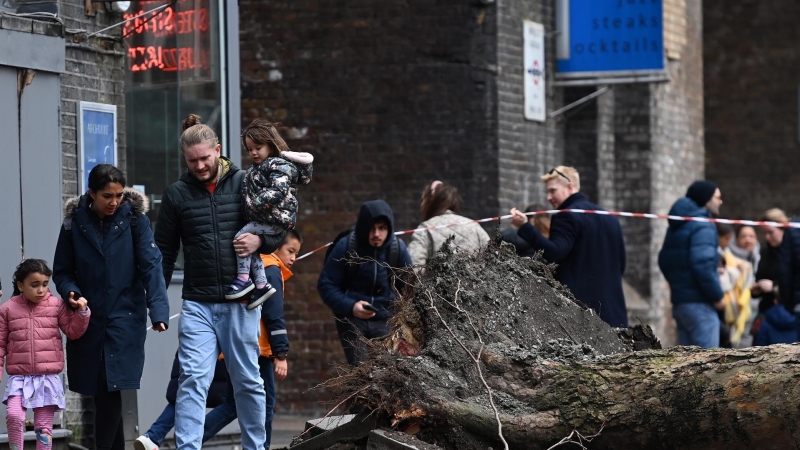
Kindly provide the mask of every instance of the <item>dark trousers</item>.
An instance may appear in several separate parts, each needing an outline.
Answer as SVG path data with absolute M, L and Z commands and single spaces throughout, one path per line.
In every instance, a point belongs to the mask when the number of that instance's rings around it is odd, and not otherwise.
M 352 317 L 347 318 L 337 318 L 336 323 L 337 332 L 346 357 L 349 364 L 353 366 L 357 366 L 365 359 L 366 353 L 366 347 L 361 337 L 369 339 L 379 338 L 388 335 L 389 329 L 387 323 L 387 319 L 367 320 Z
M 97 393 L 94 397 L 95 409 L 95 434 L 96 446 L 98 450 L 125 450 L 125 446 L 123 430 L 121 391 L 108 392 L 105 362 L 103 359 L 100 366 L 100 372 L 98 376 L 97 387 Z

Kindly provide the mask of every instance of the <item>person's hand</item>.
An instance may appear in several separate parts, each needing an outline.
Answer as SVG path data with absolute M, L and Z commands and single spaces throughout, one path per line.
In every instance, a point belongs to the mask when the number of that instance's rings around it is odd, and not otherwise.
M 376 313 L 368 310 L 363 307 L 364 304 L 368 304 L 370 303 L 362 300 L 355 303 L 352 310 L 354 316 L 361 319 L 370 319 L 374 317 Z
M 262 242 L 259 236 L 249 233 L 244 233 L 233 241 L 234 249 L 238 257 L 244 257 L 256 253 Z
M 70 295 L 68 300 L 71 307 L 80 311 L 86 311 L 88 308 L 88 302 L 83 296 L 76 300 L 74 292 L 70 292 Z
M 158 322 L 152 326 L 152 329 L 159 332 L 163 332 L 167 329 L 165 324 L 162 322 Z
M 716 310 L 721 311 L 725 309 L 725 301 L 724 296 L 723 298 L 713 305 Z
M 516 208 L 511 208 L 510 214 L 512 215 L 511 220 L 511 224 L 513 228 L 518 229 L 528 221 L 528 217 L 523 213 Z
M 761 279 L 763 280 L 758 280 L 756 283 L 762 292 L 769 292 L 773 291 L 774 287 L 774 283 L 772 280 L 766 279 Z
M 737 267 L 740 273 L 745 273 L 745 271 L 747 267 L 748 264 L 744 262 L 741 262 L 737 264 Z
M 274 361 L 274 372 L 277 379 L 281 381 L 285 379 L 288 373 L 288 363 L 286 359 L 281 360 L 276 358 Z

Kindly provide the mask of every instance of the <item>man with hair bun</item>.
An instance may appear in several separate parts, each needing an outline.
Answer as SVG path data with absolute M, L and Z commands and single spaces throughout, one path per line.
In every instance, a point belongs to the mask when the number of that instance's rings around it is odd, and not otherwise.
M 245 173 L 220 154 L 221 146 L 214 130 L 199 122 L 199 116 L 191 115 L 184 121 L 180 144 L 188 170 L 164 191 L 155 232 L 156 242 L 162 253 L 164 277 L 169 284 L 182 245 L 185 263 L 178 351 L 180 374 L 176 403 L 175 422 L 176 445 L 179 450 L 200 450 L 203 434 L 208 390 L 220 352 L 224 353 L 234 391 L 244 450 L 264 450 L 266 437 L 265 429 L 266 399 L 258 363 L 259 347 L 258 340 L 260 309 L 247 310 L 247 302 L 225 300 L 225 291 L 230 281 L 237 277 L 237 255 L 251 254 L 259 250 L 267 253 L 265 241 L 249 232 L 234 238 L 245 223 L 242 207 L 241 185 Z
M 557 263 L 556 279 L 567 287 L 579 301 L 591 307 L 605 322 L 614 327 L 624 327 L 628 325 L 626 305 L 622 289 L 622 278 L 626 264 L 625 246 L 619 221 L 616 217 L 603 215 L 570 213 L 557 213 L 551 218 L 549 238 L 544 236 L 528 220 L 525 214 L 513 207 L 512 211 L 512 226 L 518 229 L 518 236 L 525 240 L 535 251 L 542 250 L 545 261 Z M 559 166 L 552 169 L 541 177 L 545 184 L 548 202 L 556 209 L 603 210 L 598 206 L 590 202 L 580 190 L 580 176 L 574 167 Z

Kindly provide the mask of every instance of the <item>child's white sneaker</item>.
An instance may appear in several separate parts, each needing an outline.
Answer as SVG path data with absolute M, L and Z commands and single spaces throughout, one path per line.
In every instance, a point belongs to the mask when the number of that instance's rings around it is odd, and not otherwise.
M 135 450 L 159 450 L 159 447 L 146 435 L 142 435 L 137 438 L 133 443 Z

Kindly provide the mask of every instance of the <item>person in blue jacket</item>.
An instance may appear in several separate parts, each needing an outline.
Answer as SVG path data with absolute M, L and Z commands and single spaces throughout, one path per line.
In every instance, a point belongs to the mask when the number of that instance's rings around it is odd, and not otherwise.
M 778 290 L 780 301 L 784 308 L 798 318 L 797 322 L 798 326 L 798 336 L 800 336 L 800 228 L 792 228 L 785 229 L 778 251 Z M 794 223 L 800 222 L 800 217 L 795 217 L 790 221 Z
M 763 303 L 759 305 L 759 309 L 763 317 L 753 340 L 753 346 L 764 346 L 783 343 L 793 343 L 798 341 L 798 335 L 795 315 L 787 311 L 785 307 L 775 298 L 772 303 Z
M 512 208 L 512 226 L 518 227 L 518 235 L 530 244 L 534 250 L 543 250 L 543 259 L 558 264 L 555 276 L 557 280 L 568 288 L 579 301 L 589 306 L 607 323 L 613 327 L 626 327 L 628 323 L 626 306 L 622 286 L 622 279 L 626 266 L 626 252 L 621 228 L 618 219 L 612 216 L 574 213 L 557 213 L 551 218 L 549 239 L 538 231 L 521 211 Z M 541 177 L 545 184 L 548 202 L 556 209 L 571 209 L 602 210 L 599 206 L 590 202 L 580 190 L 579 172 L 573 167 L 558 166 Z
M 147 215 L 147 200 L 141 193 L 125 187 L 125 178 L 121 171 L 112 165 L 102 164 L 92 168 L 88 178 L 89 189 L 85 195 L 67 202 L 64 221 L 59 234 L 53 267 L 53 279 L 61 298 L 86 297 L 92 310 L 92 316 L 86 333 L 78 340 L 67 340 L 66 351 L 68 387 L 75 392 L 95 398 L 95 439 L 98 450 L 122 450 L 126 447 L 123 432 L 121 390 L 139 389 L 144 363 L 144 346 L 146 334 L 148 309 L 153 330 L 166 331 L 169 319 L 169 305 L 162 267 L 162 255 L 155 243 Z
M 386 336 L 389 331 L 386 321 L 394 314 L 393 305 L 395 295 L 392 283 L 392 273 L 385 265 L 394 268 L 412 267 L 412 260 L 404 242 L 394 236 L 394 216 L 390 207 L 383 199 L 365 202 L 360 208 L 354 232 L 336 242 L 318 280 L 318 291 L 323 301 L 333 312 L 336 317 L 336 325 L 340 340 L 349 364 L 358 365 L 365 357 L 365 349 L 359 338 L 359 334 L 369 339 Z M 351 250 L 364 260 L 348 268 L 347 255 Z M 399 280 L 395 280 L 395 287 L 399 290 L 401 285 Z
M 719 240 L 717 229 L 713 223 L 670 219 L 664 242 L 658 258 L 659 266 L 670 286 L 673 316 L 676 320 L 680 345 L 695 345 L 707 348 L 719 347 L 720 323 L 717 311 L 724 309 L 724 293 L 720 285 L 718 269 L 719 265 L 719 255 L 717 251 Z M 720 191 L 714 183 L 707 181 L 696 181 L 688 189 L 685 197 L 678 199 L 669 211 L 669 215 L 708 218 L 719 213 L 722 200 Z

